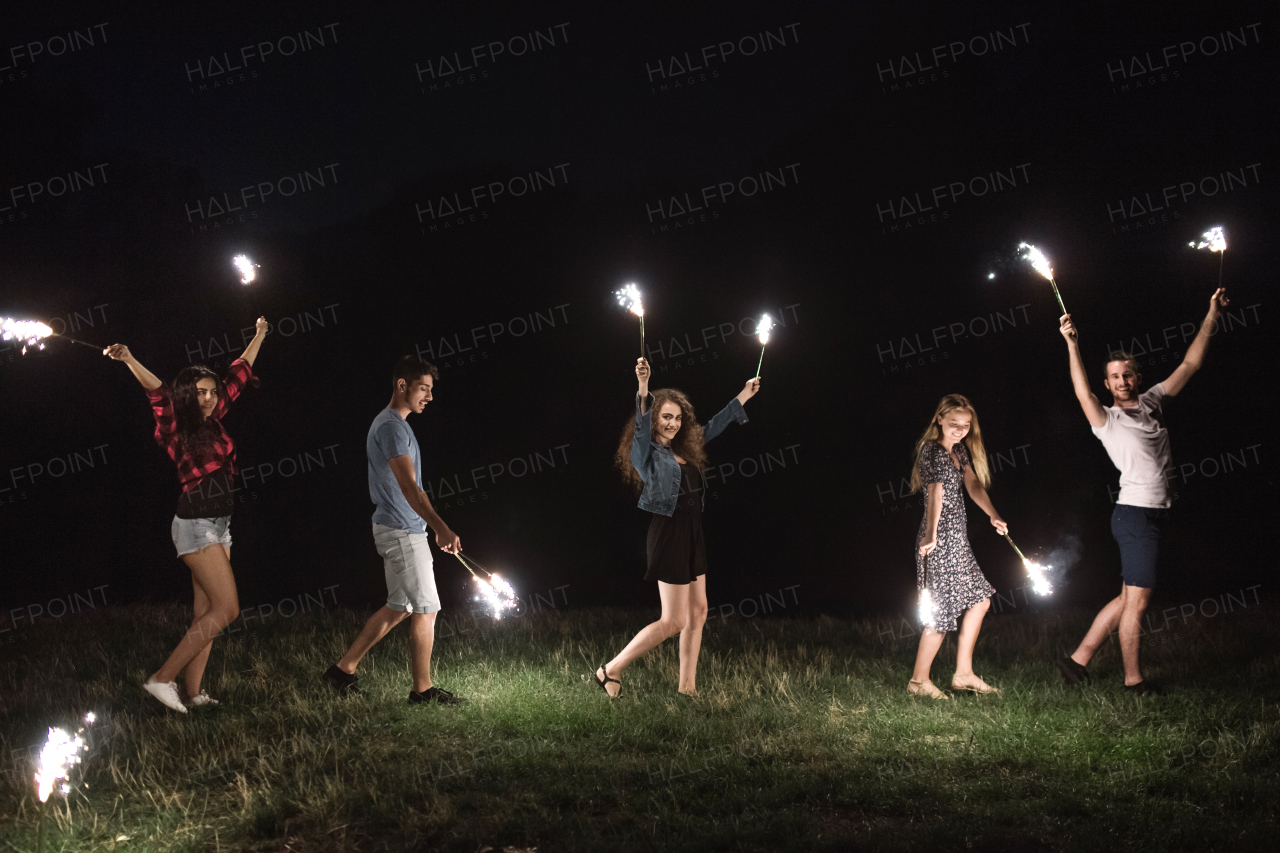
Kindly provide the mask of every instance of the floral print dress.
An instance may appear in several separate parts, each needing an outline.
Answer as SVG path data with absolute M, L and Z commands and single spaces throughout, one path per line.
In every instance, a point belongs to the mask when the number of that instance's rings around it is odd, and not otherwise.
M 964 476 L 945 449 L 935 441 L 923 447 L 919 461 L 920 478 L 927 494 L 928 484 L 942 483 L 942 506 L 937 528 L 937 545 L 927 557 L 919 555 L 919 546 L 928 530 L 928 505 L 916 539 L 917 590 L 928 587 L 933 601 L 934 630 L 941 633 L 956 630 L 959 617 L 968 609 L 994 594 L 995 590 L 981 572 L 967 537 L 967 516 L 965 506 Z M 967 448 L 962 441 L 953 446 L 962 468 L 970 467 L 971 463 Z

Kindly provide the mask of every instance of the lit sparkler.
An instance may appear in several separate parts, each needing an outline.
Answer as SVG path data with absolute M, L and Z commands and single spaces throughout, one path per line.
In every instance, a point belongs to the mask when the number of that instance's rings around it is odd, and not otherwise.
M 250 260 L 247 256 L 242 254 L 234 257 L 232 262 L 236 269 L 241 275 L 241 283 L 246 285 L 255 280 L 257 274 L 256 270 L 261 266 Z
M 1050 281 L 1052 287 L 1063 314 L 1067 313 L 1055 281 L 1049 261 L 1039 249 L 1024 242 L 1018 246 L 1020 255 L 1031 264 L 1035 271 Z
M 770 336 L 771 329 L 776 325 L 769 315 L 765 314 L 759 322 L 757 326 L 757 333 L 758 339 L 762 346 L 762 350 L 759 362 L 756 376 L 759 377 L 761 369 L 764 352 Z
M 72 768 L 81 762 L 88 748 L 84 735 L 88 726 L 95 722 L 97 716 L 91 711 L 85 715 L 84 722 L 73 736 L 63 729 L 51 727 L 45 744 L 41 752 L 34 779 L 38 798 L 42 804 L 38 830 L 38 850 L 43 850 L 43 831 L 45 804 L 56 786 L 65 797 L 71 792 L 70 777 Z
M 928 588 L 926 587 L 921 590 L 919 599 L 918 610 L 918 617 L 923 626 L 929 629 L 933 629 L 935 624 L 934 613 L 934 607 L 931 594 Z
M 505 611 L 518 612 L 520 602 L 509 582 L 496 573 L 491 573 L 476 562 L 458 552 L 454 554 L 470 573 L 479 586 L 479 594 L 476 599 L 482 600 L 492 609 L 495 620 L 501 618 Z M 476 573 L 472 566 L 488 575 L 488 579 L 482 578 Z
M 1032 582 L 1033 591 L 1040 595 L 1047 595 L 1052 593 L 1052 587 L 1048 578 L 1048 571 L 1052 566 L 1043 566 L 1028 559 L 1014 543 L 1010 536 L 1005 532 L 1004 537 L 1015 551 L 1023 563 Z
M 27 320 L 22 321 L 7 317 L 0 320 L 0 340 L 23 341 L 22 354 L 25 355 L 29 347 L 34 346 L 41 350 L 45 348 L 45 340 L 51 337 L 57 337 L 97 350 L 103 349 L 94 345 L 54 332 L 51 327 L 42 322 Z
M 1191 242 L 1188 245 L 1196 249 L 1208 249 L 1212 252 L 1219 253 L 1220 261 L 1218 286 L 1222 287 L 1222 269 L 1227 245 L 1223 226 L 1215 226 L 1203 234 L 1201 243 Z
M 642 302 L 642 298 L 637 286 L 633 282 L 615 292 L 619 304 L 640 318 L 641 346 L 641 358 L 645 357 L 644 336 L 644 312 Z

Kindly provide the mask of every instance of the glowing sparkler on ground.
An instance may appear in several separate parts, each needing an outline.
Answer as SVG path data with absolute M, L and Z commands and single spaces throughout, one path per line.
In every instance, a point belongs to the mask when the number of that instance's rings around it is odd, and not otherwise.
M 255 280 L 257 274 L 256 270 L 261 266 L 250 260 L 247 256 L 242 254 L 234 257 L 232 262 L 236 269 L 241 275 L 241 280 L 242 284 L 248 284 Z
M 770 330 L 776 325 L 769 315 L 765 314 L 759 322 L 757 328 L 757 336 L 762 346 L 762 350 L 757 370 L 757 377 L 759 377 L 761 369 L 764 352 L 770 336 Z
M 1033 591 L 1040 595 L 1052 594 L 1052 587 L 1048 579 L 1048 571 L 1052 566 L 1043 566 L 1026 558 L 1007 533 L 1003 536 L 1015 551 L 1023 563 L 1032 581 Z
M 644 336 L 644 312 L 642 302 L 642 298 L 637 286 L 633 283 L 629 283 L 623 288 L 615 292 L 619 304 L 640 318 L 641 346 L 641 358 L 645 357 Z
M 34 346 L 43 351 L 45 345 L 45 340 L 51 337 L 58 337 L 99 351 L 103 348 L 61 334 L 55 333 L 50 326 L 42 322 L 28 320 L 22 321 L 7 317 L 0 320 L 0 340 L 23 341 L 22 354 L 25 355 L 29 347 Z
M 1039 249 L 1024 242 L 1018 246 L 1020 255 L 1032 265 L 1035 271 L 1050 281 L 1056 298 L 1064 315 L 1067 313 L 1055 281 L 1049 261 Z
M 464 557 L 460 552 L 454 554 L 470 573 L 479 586 L 479 594 L 477 598 L 483 600 L 492 608 L 494 619 L 500 619 L 505 611 L 518 612 L 520 602 L 510 584 L 498 574 L 489 572 L 472 559 Z M 482 578 L 473 569 L 478 569 L 488 575 L 488 579 Z
M 34 778 L 38 797 L 42 805 L 38 828 L 38 850 L 43 850 L 43 836 L 45 805 L 56 785 L 65 797 L 72 789 L 69 781 L 72 768 L 80 763 L 88 748 L 84 735 L 88 726 L 97 720 L 92 711 L 85 715 L 85 721 L 73 735 L 60 728 L 50 728 L 47 740 L 41 752 Z
M 1196 249 L 1208 249 L 1212 252 L 1219 253 L 1220 261 L 1218 286 L 1222 287 L 1222 273 L 1223 261 L 1227 247 L 1223 226 L 1216 226 L 1202 234 L 1202 241 L 1198 243 L 1192 241 L 1188 245 Z

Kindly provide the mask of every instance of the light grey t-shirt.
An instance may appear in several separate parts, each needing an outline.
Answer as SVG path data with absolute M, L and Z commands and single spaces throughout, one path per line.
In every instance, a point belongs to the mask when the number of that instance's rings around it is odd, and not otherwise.
M 1170 492 L 1165 472 L 1172 462 L 1169 436 L 1165 426 L 1162 406 L 1166 395 L 1161 382 L 1139 395 L 1137 406 L 1127 408 L 1118 406 L 1105 407 L 1107 422 L 1103 427 L 1092 427 L 1092 432 L 1101 440 L 1113 463 L 1121 473 L 1118 503 L 1137 507 L 1167 508 L 1171 505 Z
M 419 447 L 411 427 L 394 409 L 386 408 L 375 417 L 367 436 L 366 447 L 368 463 L 368 478 L 370 498 L 377 505 L 371 520 L 385 526 L 417 533 L 426 533 L 425 522 L 410 505 L 404 496 L 390 466 L 389 460 L 395 456 L 406 455 L 410 456 L 418 485 L 422 484 L 422 471 Z

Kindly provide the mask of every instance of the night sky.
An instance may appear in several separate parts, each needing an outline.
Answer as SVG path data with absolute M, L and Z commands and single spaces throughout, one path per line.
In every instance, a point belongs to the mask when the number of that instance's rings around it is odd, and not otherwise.
M 1271 166 L 1276 112 L 1273 4 L 696 4 L 312 4 L 99 4 L 6 10 L 0 49 L 0 317 L 37 318 L 97 346 L 120 342 L 165 381 L 195 361 L 223 370 L 245 345 L 258 312 L 274 323 L 256 364 L 261 387 L 246 390 L 225 420 L 244 472 L 231 557 L 244 607 L 333 588 L 332 600 L 363 610 L 383 600 L 382 566 L 371 541 L 364 444 L 368 424 L 389 399 L 389 369 L 399 355 L 418 352 L 442 369 L 433 404 L 412 418 L 430 494 L 469 555 L 559 606 L 658 605 L 644 574 L 645 514 L 610 466 L 633 401 L 639 330 L 611 293 L 630 280 L 643 289 L 654 384 L 687 391 L 705 422 L 755 373 L 754 319 L 766 310 L 779 320 L 745 424 L 707 445 L 713 468 L 706 519 L 711 607 L 845 615 L 910 609 L 920 500 L 904 493 L 914 444 L 943 393 L 970 396 L 996 469 L 991 495 L 1022 549 L 1065 568 L 1044 610 L 1103 601 L 1117 590 L 1120 559 L 1107 525 L 1118 477 L 1074 400 L 1052 290 L 1013 254 L 1024 239 L 1049 254 L 1099 394 L 1104 356 L 1123 345 L 1140 355 L 1148 386 L 1178 364 L 1216 286 L 1218 257 L 1187 246 L 1211 225 L 1225 225 L 1230 311 L 1202 370 L 1167 408 L 1179 491 L 1153 608 L 1270 585 L 1262 535 L 1274 513 L 1275 339 L 1269 298 L 1277 221 Z M 0 542 L 4 614 L 78 595 L 109 604 L 191 598 L 190 577 L 168 538 L 178 485 L 140 386 L 123 365 L 57 339 L 41 351 L 0 348 Z M 972 504 L 969 532 L 984 572 L 1002 594 L 1024 585 L 1020 564 Z M 471 607 L 463 566 L 436 551 L 436 573 L 446 610 Z M 229 260 L 244 251 L 262 266 L 259 280 L 242 287 Z

